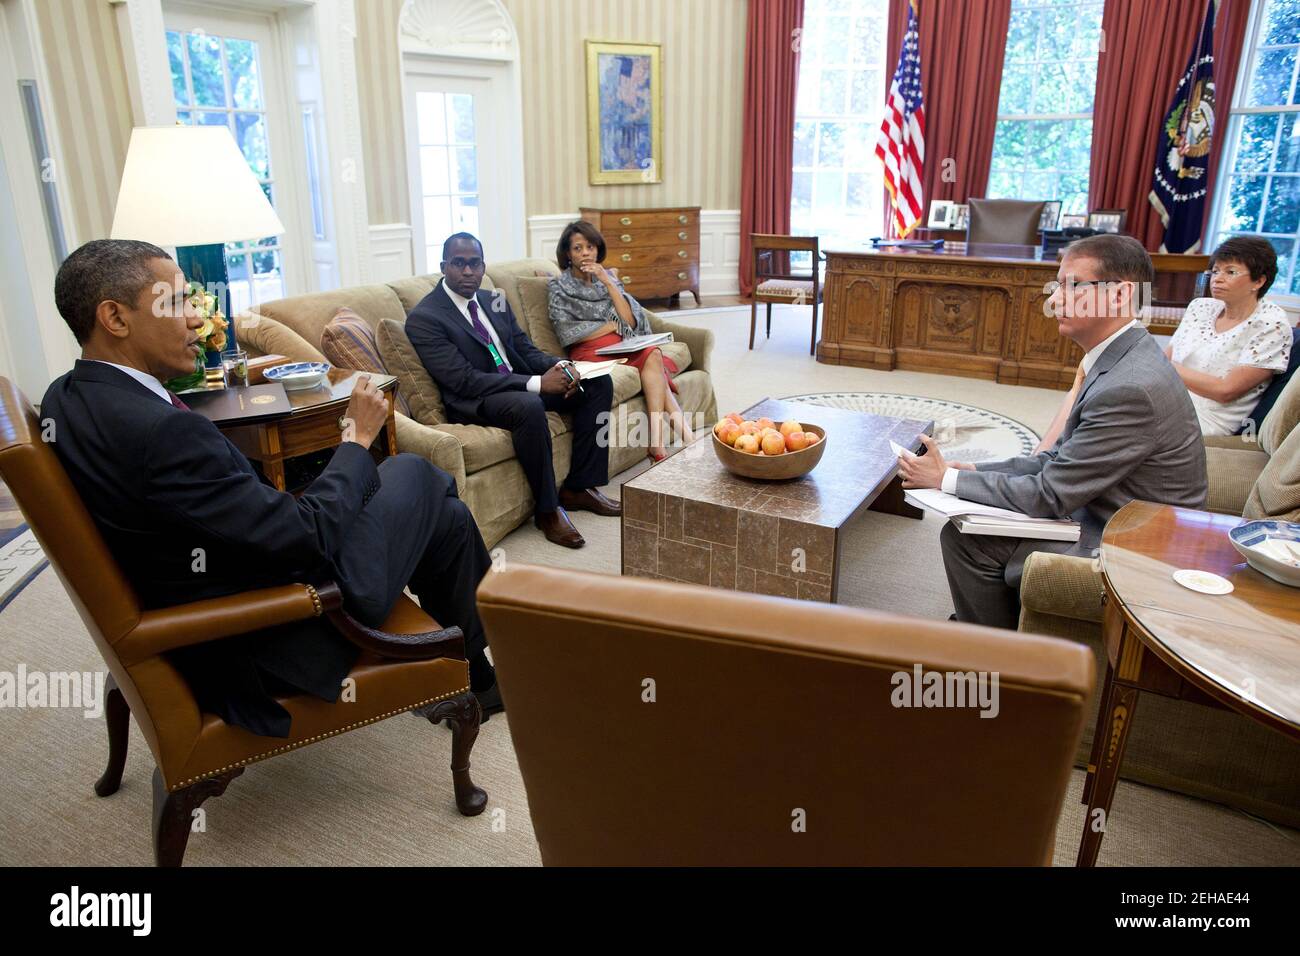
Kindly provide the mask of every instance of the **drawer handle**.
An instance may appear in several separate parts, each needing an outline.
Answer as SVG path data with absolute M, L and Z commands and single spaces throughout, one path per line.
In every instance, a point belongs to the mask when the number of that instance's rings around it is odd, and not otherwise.
M 685 225 L 689 223 L 689 218 L 685 215 L 679 215 L 678 219 L 679 223 Z
M 687 258 L 689 253 L 685 250 L 680 250 L 677 254 L 679 258 Z
M 621 242 L 628 243 L 632 242 L 633 238 L 630 234 L 624 234 L 620 236 Z
M 632 259 L 632 254 L 625 253 L 621 255 L 621 260 L 625 262 L 630 262 Z
M 688 278 L 688 274 L 684 272 L 679 272 L 676 277 L 680 280 L 685 280 Z
M 688 233 L 684 231 L 678 233 L 679 240 L 684 241 L 688 240 Z
M 630 284 L 634 279 L 630 276 L 625 275 L 620 277 L 623 284 Z
M 632 223 L 632 219 L 629 217 L 624 217 L 620 219 L 620 224 L 624 226 L 630 226 Z

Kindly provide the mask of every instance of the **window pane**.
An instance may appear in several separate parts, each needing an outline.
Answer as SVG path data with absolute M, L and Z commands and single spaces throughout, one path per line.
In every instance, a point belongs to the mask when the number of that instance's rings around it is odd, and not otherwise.
M 440 241 L 456 231 L 452 226 L 450 197 L 430 197 L 426 196 L 423 201 L 424 211 L 425 234 L 429 237 Z
M 842 69 L 822 70 L 821 78 L 820 97 L 819 107 L 821 111 L 829 113 L 841 113 L 845 110 L 846 88 L 848 73 Z
M 239 109 L 258 110 L 262 109 L 262 98 L 257 56 L 257 45 L 252 41 L 236 39 L 226 39 L 225 44 L 228 69 L 231 83 L 234 106 Z
M 1034 66 L 1009 65 L 1004 68 L 998 109 L 999 115 L 1026 114 L 1030 112 L 1032 96 Z
M 186 106 L 191 105 L 185 75 L 182 40 L 178 31 L 168 31 L 166 35 L 170 70 L 173 84 L 174 101 L 177 106 Z
M 476 192 L 478 187 L 476 157 L 476 149 L 463 147 L 454 150 L 455 156 L 455 171 L 456 175 L 455 192 Z
M 265 120 L 262 115 L 250 113 L 235 113 L 235 129 L 236 141 L 254 173 L 260 179 L 269 178 L 270 172 Z
M 1276 114 L 1255 114 L 1242 117 L 1241 130 L 1235 162 L 1235 171 L 1244 173 L 1268 172 L 1274 155 L 1275 138 L 1280 117 Z
M 417 119 L 419 142 L 423 145 L 443 145 L 447 143 L 447 133 L 444 95 L 440 93 L 418 92 L 416 98 Z
M 197 125 L 214 126 L 229 126 L 228 113 L 223 112 L 200 111 L 194 114 L 197 119 Z
M 811 209 L 812 195 L 812 172 L 795 172 L 793 176 L 792 209 L 799 213 L 807 212 Z
M 463 196 L 454 198 L 452 202 L 453 220 L 453 231 L 464 231 L 477 234 L 479 230 L 479 212 L 477 196 Z
M 843 206 L 844 183 L 844 174 L 839 172 L 817 172 L 815 176 L 815 205 L 817 209 L 838 209 Z
M 871 70 L 860 70 L 852 72 L 849 111 L 856 114 L 868 113 L 882 108 L 885 91 L 881 84 L 881 75 L 879 71 Z
M 850 22 L 847 17 L 833 17 L 825 20 L 825 39 L 823 47 L 823 62 L 834 65 L 843 65 L 848 63 L 850 59 L 850 35 L 849 28 Z
M 1005 62 L 1009 64 L 1035 60 L 1038 34 L 1038 10 L 1022 7 L 1013 8 L 1009 26 Z
M 1296 59 L 1296 47 L 1261 51 L 1257 60 L 1254 74 L 1251 79 L 1246 105 L 1255 106 L 1279 105 L 1288 102 Z
M 1262 45 L 1273 45 L 1292 44 L 1300 42 L 1300 2 L 1296 0 L 1268 0 L 1264 15 L 1263 27 L 1261 33 Z
M 221 44 L 219 38 L 198 34 L 186 34 L 195 101 L 198 105 L 224 107 L 228 105 L 221 56 Z
M 1272 177 L 1261 231 L 1269 233 L 1295 233 L 1300 230 L 1300 177 Z
M 795 127 L 793 153 L 793 167 L 811 167 L 814 163 L 815 152 L 814 148 L 816 132 L 816 123 L 809 121 L 798 121 Z
M 1260 209 L 1262 202 L 1266 177 L 1234 175 L 1231 180 L 1228 193 L 1228 206 L 1221 224 L 1222 228 L 1233 231 L 1252 231 L 1257 228 Z
M 1281 135 L 1275 160 L 1275 169 L 1279 171 L 1295 172 L 1300 171 L 1300 114 L 1291 113 L 1278 117 L 1281 127 Z
M 836 123 L 822 123 L 819 132 L 818 168 L 837 167 L 844 165 L 844 128 L 842 124 Z
M 450 171 L 447 147 L 420 147 L 421 169 L 421 187 L 425 195 L 445 195 L 451 192 Z
M 475 144 L 475 127 L 473 97 L 467 94 L 456 94 L 447 96 L 449 116 L 449 126 L 452 137 L 451 141 L 460 144 Z

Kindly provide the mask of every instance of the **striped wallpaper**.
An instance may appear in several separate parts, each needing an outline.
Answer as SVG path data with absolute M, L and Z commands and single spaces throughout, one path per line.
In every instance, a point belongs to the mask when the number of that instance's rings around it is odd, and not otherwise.
M 47 0 L 34 4 L 50 85 L 39 90 L 47 123 L 53 118 L 59 127 L 64 169 L 56 169 L 57 185 L 69 208 L 72 221 L 65 224 L 70 244 L 108 237 L 132 126 L 131 102 L 115 14 L 108 0 Z
M 744 60 L 747 0 L 501 0 L 514 21 L 520 40 L 524 121 L 523 140 L 528 216 L 567 213 L 581 206 L 650 206 L 699 205 L 707 209 L 739 208 Z M 591 186 L 587 180 L 586 101 L 583 40 L 587 39 L 662 43 L 665 111 L 663 183 L 625 186 Z M 400 85 L 401 64 L 396 27 L 404 0 L 358 0 L 358 73 L 366 146 L 367 187 L 371 223 L 409 221 Z

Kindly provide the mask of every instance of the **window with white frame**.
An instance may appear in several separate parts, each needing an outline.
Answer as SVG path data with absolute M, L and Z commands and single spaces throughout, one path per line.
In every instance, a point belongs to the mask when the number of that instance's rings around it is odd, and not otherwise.
M 1269 295 L 1300 296 L 1300 271 L 1297 267 L 1297 252 L 1300 245 L 1300 82 L 1296 79 L 1300 48 L 1300 0 L 1266 0 L 1254 8 L 1242 63 L 1243 67 L 1228 121 L 1226 142 L 1208 235 L 1214 238 L 1211 248 L 1234 234 L 1265 237 L 1278 252 L 1278 275 Z
M 441 260 L 443 238 L 457 232 L 479 233 L 479 203 L 474 98 L 471 94 L 419 90 L 416 94 L 421 195 L 426 243 L 426 261 L 432 270 Z
M 791 207 L 791 229 L 794 234 L 819 236 L 821 246 L 860 246 L 881 232 L 884 182 L 882 168 L 874 153 L 891 67 L 884 64 L 889 0 L 807 0 L 801 41 L 793 157 L 793 185 Z M 796 268 L 807 268 L 796 255 L 792 257 Z
M 272 175 L 264 93 L 257 41 L 201 33 L 167 30 L 166 39 L 178 121 L 189 125 L 226 125 L 269 199 L 274 206 L 274 181 Z M 237 314 L 263 301 L 279 299 L 285 294 L 279 238 L 269 238 L 225 245 L 232 310 Z
M 1104 0 L 1013 0 L 1006 48 L 987 197 L 1061 201 L 1063 214 L 1087 213 L 1093 111 Z

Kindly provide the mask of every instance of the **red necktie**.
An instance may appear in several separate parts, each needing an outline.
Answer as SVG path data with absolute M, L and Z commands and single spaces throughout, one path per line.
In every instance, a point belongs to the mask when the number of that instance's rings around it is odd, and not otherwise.
M 168 391 L 168 395 L 173 406 L 181 410 L 190 410 L 190 407 L 185 403 L 176 395 Z

